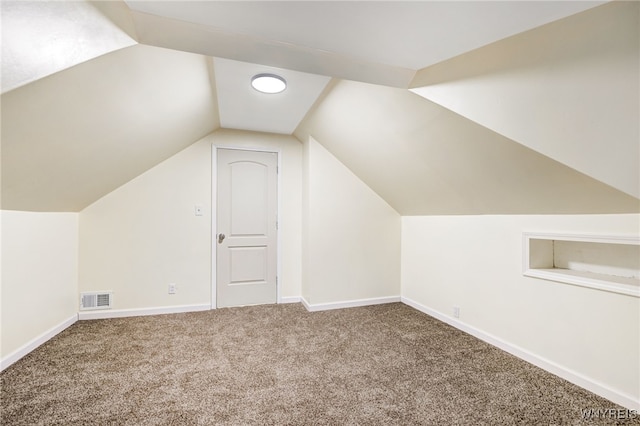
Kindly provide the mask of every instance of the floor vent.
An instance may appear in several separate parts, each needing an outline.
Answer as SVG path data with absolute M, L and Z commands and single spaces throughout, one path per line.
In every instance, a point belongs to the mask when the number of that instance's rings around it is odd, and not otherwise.
M 80 310 L 99 309 L 110 309 L 112 305 L 112 292 L 91 292 L 89 293 L 81 293 L 80 304 Z

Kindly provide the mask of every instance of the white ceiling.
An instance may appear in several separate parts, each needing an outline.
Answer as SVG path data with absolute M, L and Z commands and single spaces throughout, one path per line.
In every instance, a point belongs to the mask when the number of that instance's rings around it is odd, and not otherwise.
M 407 88 L 415 71 L 496 41 L 604 3 L 591 1 L 302 1 L 129 1 L 125 1 L 132 10 L 140 42 L 216 56 L 342 78 Z
M 295 129 L 321 93 L 329 81 L 329 77 L 321 76 L 225 59 L 215 58 L 214 65 L 220 121 L 220 125 L 225 128 L 259 131 L 274 133 L 291 134 Z M 251 78 L 259 73 L 271 73 L 283 77 L 287 83 L 287 87 L 283 92 L 275 94 L 264 94 L 253 89 L 250 84 Z
M 125 1 L 101 2 L 79 1 L 10 1 L 2 1 L 2 87 L 3 93 L 78 64 L 138 43 L 214 57 L 220 122 L 222 127 L 269 132 L 291 134 L 320 94 L 330 77 L 407 88 L 419 69 L 478 47 L 594 6 L 603 2 L 561 1 L 504 2 L 370 1 Z M 276 71 L 290 80 L 290 87 L 285 93 L 271 97 L 259 96 L 248 85 L 250 77 L 266 70 Z
M 577 185 L 597 200 L 610 201 L 617 211 L 628 211 L 630 201 L 554 165 L 519 147 L 516 141 L 488 136 L 487 132 L 407 91 L 419 69 L 506 37 L 603 3 L 565 1 L 501 2 L 396 2 L 332 1 L 322 2 L 120 1 L 2 1 L 2 208 L 48 211 L 77 211 L 219 127 L 288 134 L 309 131 L 373 188 L 405 212 L 514 212 L 499 198 L 510 199 L 520 187 L 530 188 L 536 202 L 547 199 L 548 211 L 600 211 L 588 200 L 573 198 L 562 204 L 562 190 Z M 250 88 L 251 75 L 274 71 L 287 79 L 290 87 L 280 95 L 262 96 Z M 554 171 L 561 189 L 544 196 L 544 185 L 554 179 L 529 180 L 522 166 Z M 503 164 L 473 153 L 474 145 L 465 145 L 480 137 L 510 159 Z M 405 141 L 404 162 L 390 155 L 366 156 Z M 422 151 L 430 143 L 436 153 L 461 148 L 443 160 Z M 396 190 L 404 185 L 416 191 L 397 200 Z M 527 204 L 522 200 L 523 212 L 542 211 Z M 465 163 L 476 173 L 459 173 Z M 415 187 L 400 181 L 402 177 L 414 180 Z M 365 143 L 367 149 L 357 150 L 358 143 Z M 433 196 L 423 198 L 429 187 Z M 447 116 L 449 124 L 437 122 Z M 555 37 L 545 43 L 563 41 Z
M 290 134 L 306 114 L 328 81 L 325 76 L 407 88 L 419 69 L 515 34 L 597 5 L 603 2 L 557 1 L 508 2 L 502 1 L 441 2 L 435 1 L 235 1 L 125 1 L 131 9 L 139 43 L 202 54 L 214 57 L 221 127 Z M 258 96 L 248 85 L 250 77 L 266 70 L 273 70 L 291 80 L 290 89 L 278 96 Z
M 137 43 L 133 36 L 133 23 L 124 4 L 117 2 L 92 3 L 83 1 L 54 2 L 32 1 L 0 1 L 0 8 L 2 23 L 1 70 L 1 88 L 3 93 L 78 64 L 105 54 Z

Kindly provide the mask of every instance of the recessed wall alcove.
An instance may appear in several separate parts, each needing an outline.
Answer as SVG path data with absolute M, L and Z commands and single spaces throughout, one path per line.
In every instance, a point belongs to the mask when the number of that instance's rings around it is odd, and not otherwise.
M 540 233 L 523 233 L 523 274 L 527 276 L 627 295 L 640 298 L 640 238 L 629 236 L 605 236 Z

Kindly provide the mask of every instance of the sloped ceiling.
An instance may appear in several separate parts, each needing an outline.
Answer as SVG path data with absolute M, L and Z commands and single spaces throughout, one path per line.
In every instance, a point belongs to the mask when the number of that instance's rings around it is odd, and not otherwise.
M 531 1 L 517 2 L 495 1 L 314 1 L 142 1 L 128 0 L 139 38 L 142 43 L 334 77 L 406 88 L 417 70 L 498 40 L 595 6 L 604 2 L 578 1 Z
M 134 27 L 129 11 L 124 3 L 115 2 L 55 1 L 50 2 L 36 1 L 9 1 L 0 2 L 0 15 L 2 19 L 1 74 L 1 87 L 3 93 L 67 68 L 116 50 L 136 44 Z
M 481 214 L 614 213 L 637 211 L 638 200 L 508 139 L 441 106 L 423 99 L 409 91 L 357 82 L 339 81 L 296 131 L 296 136 L 303 140 L 311 135 L 339 159 L 402 215 Z
M 210 60 L 202 56 L 142 45 L 136 45 L 105 55 L 26 85 L 2 95 L 2 208 L 41 211 L 77 211 L 209 133 L 218 127 L 215 97 L 209 76 Z
M 7 59 L 15 78 L 2 95 L 2 208 L 44 211 L 77 211 L 217 128 L 222 127 L 289 133 L 303 120 L 295 134 L 302 140 L 310 133 L 401 213 L 414 214 L 638 212 L 638 200 L 592 178 L 610 182 L 589 170 L 575 171 L 553 151 L 545 151 L 553 160 L 532 150 L 527 138 L 512 140 L 494 133 L 501 127 L 470 117 L 486 128 L 452 111 L 455 106 L 440 99 L 443 107 L 406 90 L 412 82 L 418 92 L 434 84 L 421 79 L 434 64 L 476 48 L 599 5 L 604 2 L 159 2 L 74 2 L 49 15 L 76 43 L 57 43 L 56 34 L 32 27 L 29 13 L 48 14 L 49 3 L 28 2 L 3 16 L 3 71 Z M 260 103 L 240 96 L 229 76 L 274 70 L 302 74 L 301 86 L 313 91 L 299 96 L 293 84 L 277 109 L 272 101 Z M 42 48 L 58 54 L 32 68 L 27 66 Z M 334 80 L 308 116 L 307 112 L 330 77 L 364 82 Z M 557 134 L 550 134 L 556 144 L 566 144 Z M 603 125 L 599 123 L 584 123 L 588 130 Z M 623 165 L 634 173 L 638 165 Z M 5 45 L 14 46 L 9 57 Z M 256 117 L 271 115 L 261 123 Z M 11 20 L 20 15 L 20 26 Z M 264 127 L 278 121 L 278 127 Z
M 413 91 L 507 137 L 633 196 L 640 199 L 640 2 L 613 2 L 514 36 L 419 71 L 412 85 Z

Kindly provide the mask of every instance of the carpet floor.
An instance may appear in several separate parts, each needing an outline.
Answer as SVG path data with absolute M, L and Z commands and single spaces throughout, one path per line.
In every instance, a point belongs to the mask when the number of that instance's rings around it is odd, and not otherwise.
M 614 419 L 607 410 L 589 418 L 589 410 L 623 409 L 608 401 L 401 303 L 310 313 L 298 304 L 232 308 L 201 312 L 78 322 L 0 373 L 1 425 L 403 425 L 640 424 L 640 418 Z

